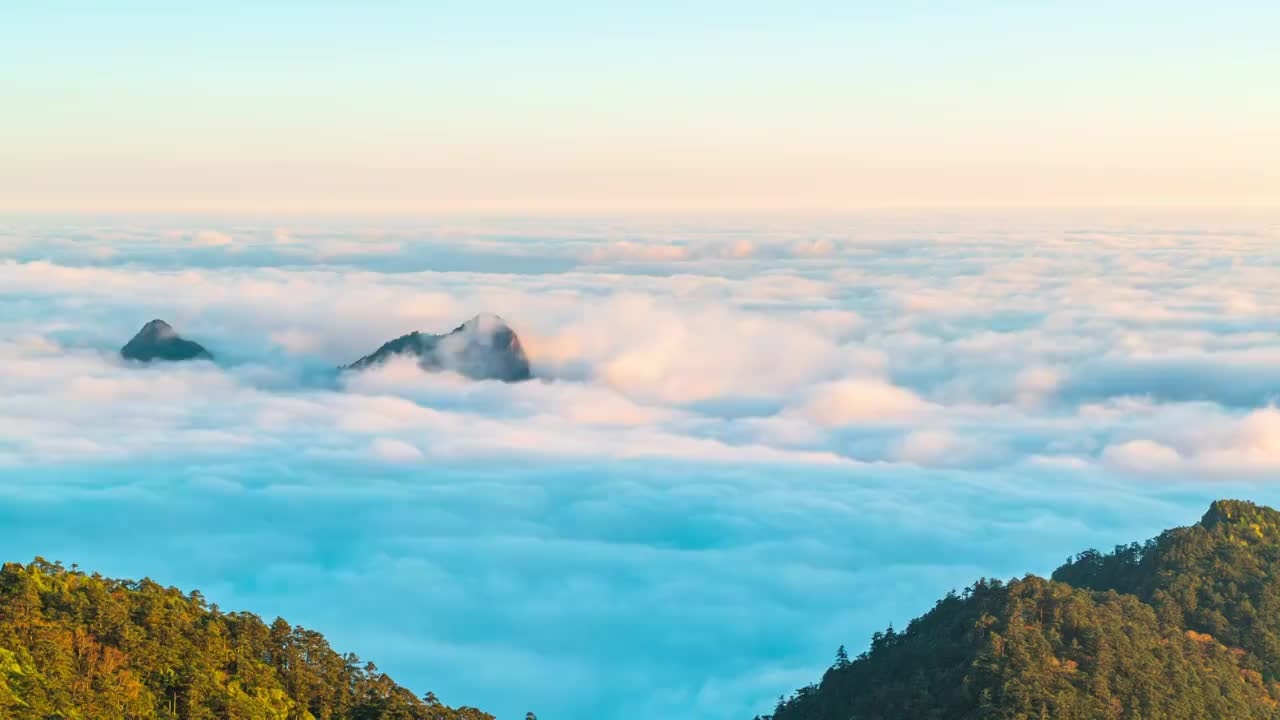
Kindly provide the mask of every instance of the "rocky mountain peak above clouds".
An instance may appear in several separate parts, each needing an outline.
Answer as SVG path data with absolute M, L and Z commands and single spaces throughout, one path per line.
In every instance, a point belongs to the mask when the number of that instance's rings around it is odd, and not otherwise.
M 429 371 L 453 371 L 472 379 L 493 379 L 508 382 L 524 381 L 532 377 L 528 359 L 517 334 L 500 316 L 489 313 L 483 313 L 473 317 L 446 334 L 429 334 L 415 331 L 387 342 L 373 352 L 348 365 L 345 369 L 360 370 L 380 364 L 397 355 L 416 355 L 420 366 Z
M 149 362 L 153 360 L 178 361 L 197 359 L 213 359 L 212 354 L 199 344 L 181 337 L 171 325 L 160 319 L 154 319 L 144 325 L 141 329 L 120 351 L 121 356 L 126 359 L 144 362 Z

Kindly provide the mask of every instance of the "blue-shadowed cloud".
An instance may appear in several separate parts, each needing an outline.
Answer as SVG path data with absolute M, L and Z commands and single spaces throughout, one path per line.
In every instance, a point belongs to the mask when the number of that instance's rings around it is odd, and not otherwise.
M 0 555 L 18 561 L 39 554 L 115 575 L 143 576 L 201 591 L 221 607 L 284 615 L 375 661 L 404 685 L 510 716 L 747 718 L 818 675 L 840 643 L 859 649 L 874 630 L 904 623 L 949 589 L 986 577 L 1048 571 L 1071 551 L 1144 538 L 1169 525 L 1191 522 L 1218 495 L 1280 502 L 1280 294 L 1275 219 L 1213 216 L 1090 217 L 1019 215 L 995 217 L 863 216 L 768 220 L 478 220 L 310 225 L 185 219 L 3 220 L 0 234 Z M 336 370 L 408 330 L 446 331 L 477 312 L 498 312 L 521 334 L 537 379 L 513 385 L 425 373 L 407 359 L 354 375 Z M 212 350 L 217 361 L 141 367 L 119 359 L 117 348 L 154 316 Z

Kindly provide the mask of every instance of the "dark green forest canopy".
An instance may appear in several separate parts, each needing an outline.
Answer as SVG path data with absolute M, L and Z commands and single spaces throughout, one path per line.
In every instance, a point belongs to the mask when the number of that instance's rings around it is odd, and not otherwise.
M 149 581 L 114 580 L 80 572 L 38 558 L 28 565 L 8 563 L 0 571 L 0 718 L 16 720 L 462 720 L 493 720 L 491 715 L 472 708 L 449 708 L 429 693 L 420 698 L 353 654 L 342 655 L 331 649 L 323 636 L 277 618 L 270 626 L 251 613 L 224 613 L 196 592 L 187 593 Z
M 951 593 L 901 632 L 876 633 L 867 652 L 850 661 L 842 649 L 822 680 L 780 701 L 770 720 L 1096 720 L 1198 720 L 1204 718 L 1280 718 L 1280 512 L 1243 501 L 1217 501 L 1196 525 L 1167 531 L 1144 544 L 1118 546 L 1112 553 L 1084 552 L 1071 559 L 1048 579 L 1031 576 L 1007 582 L 980 580 L 959 594 Z

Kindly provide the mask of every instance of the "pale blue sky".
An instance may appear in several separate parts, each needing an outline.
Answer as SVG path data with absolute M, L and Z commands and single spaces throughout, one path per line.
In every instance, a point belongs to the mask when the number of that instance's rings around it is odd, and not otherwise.
M 1280 101 L 1269 86 L 1280 71 L 1275 3 L 1236 1 L 1207 5 L 1189 2 L 636 3 L 623 6 L 585 3 L 232 2 L 201 8 L 162 2 L 30 2 L 1 10 L 0 83 L 9 111 L 0 115 L 0 133 L 14 141 L 0 150 L 0 210 L 308 210 L 736 208 L 839 208 L 888 205 L 1161 204 L 1267 204 L 1276 198 Z

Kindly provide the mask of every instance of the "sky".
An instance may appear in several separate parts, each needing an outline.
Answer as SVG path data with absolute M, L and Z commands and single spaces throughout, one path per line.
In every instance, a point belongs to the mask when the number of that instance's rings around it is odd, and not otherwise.
M 818 679 L 841 643 L 859 653 L 874 631 L 903 626 L 947 592 L 982 578 L 1046 574 L 1074 552 L 1136 541 L 1197 520 L 1215 497 L 1280 504 L 1280 219 L 1273 211 L 872 211 L 812 217 L 487 217 L 420 220 L 141 217 L 0 217 L 0 557 L 23 562 L 39 555 L 106 574 L 199 589 L 212 603 L 314 628 L 414 690 L 517 720 L 525 716 L 590 720 L 749 718 L 772 709 L 777 697 Z M 335 370 L 410 329 L 441 333 L 482 311 L 501 314 L 522 338 L 536 379 L 513 385 L 424 372 L 408 360 L 346 375 Z M 147 321 L 159 317 L 212 351 L 217 361 L 142 366 L 121 360 L 117 350 Z
M 0 212 L 398 213 L 457 211 L 561 212 L 1083 206 L 1277 206 L 1280 193 L 1280 96 L 1271 89 L 1280 70 L 1280 8 L 1265 0 L 1082 2 L 975 0 L 964 2 L 521 2 L 227 2 L 204 6 L 144 0 L 5 3 L 0 15 Z

